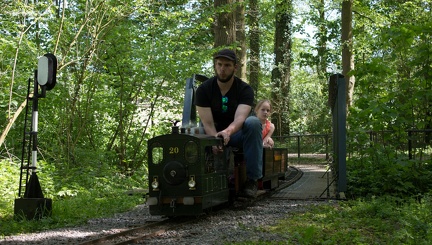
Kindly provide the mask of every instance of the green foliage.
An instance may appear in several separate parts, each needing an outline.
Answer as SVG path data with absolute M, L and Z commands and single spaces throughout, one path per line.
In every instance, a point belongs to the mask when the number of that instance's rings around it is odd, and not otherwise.
M 293 75 L 291 89 L 291 99 L 292 103 L 290 113 L 290 134 L 316 134 L 329 132 L 331 127 L 331 118 L 330 107 L 327 106 L 327 97 L 324 90 L 324 86 L 322 80 L 315 76 L 309 75 L 305 71 L 299 70 Z
M 37 65 L 37 57 L 48 52 L 55 54 L 58 60 L 57 81 L 56 87 L 47 93 L 47 97 L 39 100 L 38 145 L 39 171 L 38 175 L 45 195 L 53 199 L 54 209 L 53 217 L 46 221 L 46 225 L 52 227 L 83 222 L 90 217 L 96 217 L 120 211 L 137 203 L 137 197 L 124 198 L 123 191 L 133 188 L 145 188 L 147 176 L 146 161 L 146 140 L 155 135 L 168 132 L 173 121 L 181 119 L 182 100 L 186 78 L 195 73 L 211 75 L 212 71 L 208 64 L 214 51 L 210 29 L 214 12 L 208 2 L 194 0 L 193 7 L 186 1 L 117 1 L 70 1 L 64 6 L 49 5 L 41 2 L 34 3 L 10 2 L 0 16 L 0 22 L 3 28 L 0 32 L 0 85 L 0 108 L 6 117 L 0 118 L 0 126 L 2 130 L 10 118 L 27 96 L 27 80 L 33 78 L 33 72 Z M 11 222 L 13 202 L 18 191 L 18 172 L 25 113 L 23 111 L 13 125 L 0 151 L 2 162 L 0 185 L 6 196 L 0 207 L 2 221 Z M 78 207 L 84 203 L 97 208 L 96 201 L 111 211 L 90 209 L 79 217 L 75 214 Z M 32 230 L 24 223 L 14 223 L 8 233 Z
M 303 212 L 296 212 L 290 214 L 276 225 L 269 227 L 265 227 L 264 229 L 281 235 L 286 238 L 287 243 L 314 244 L 428 244 L 432 241 L 431 224 L 431 218 L 432 213 L 430 195 L 421 202 L 417 202 L 413 201 L 401 204 L 395 199 L 388 197 L 380 198 L 324 204 L 318 205 Z
M 360 5 L 367 18 L 360 16 L 357 23 L 360 31 L 356 37 L 358 41 L 358 53 L 362 54 L 354 72 L 357 81 L 355 95 L 357 99 L 354 105 L 351 123 L 356 128 L 380 130 L 385 129 L 402 129 L 430 127 L 431 120 L 430 109 L 430 98 L 432 62 L 431 58 L 432 46 L 430 41 L 432 19 L 430 13 L 430 5 L 423 1 L 411 1 L 400 3 L 385 1 L 372 2 L 368 7 Z M 376 20 L 380 24 L 374 24 Z
M 352 197 L 391 195 L 398 198 L 424 196 L 432 187 L 432 163 L 431 158 L 419 159 L 409 159 L 406 149 L 408 143 L 407 136 L 403 137 L 395 132 L 391 131 L 387 132 L 382 132 L 382 135 L 373 135 L 374 140 L 371 140 L 365 132 L 359 132 L 351 140 L 351 142 L 356 142 L 349 146 L 350 151 L 354 152 L 347 162 L 348 192 Z M 406 134 L 404 131 L 402 135 Z
M 8 213 L 13 210 L 12 208 L 14 198 L 18 193 L 19 171 L 19 165 L 13 162 L 5 160 L 1 160 L 0 163 L 0 192 L 2 193 L 2 197 L 0 200 L 0 215 L 1 219 L 2 219 L 11 213 Z
M 61 169 L 42 161 L 38 162 L 38 176 L 40 181 L 44 196 L 53 200 L 53 211 L 51 217 L 46 217 L 39 221 L 30 221 L 15 219 L 13 213 L 14 201 L 18 194 L 19 164 L 6 161 L 2 161 L 0 167 L 1 172 L 0 181 L 0 185 L 3 196 L 0 202 L 0 237 L 14 234 L 30 232 L 36 232 L 41 230 L 82 224 L 91 218 L 106 217 L 116 213 L 126 211 L 139 204 L 144 202 L 143 196 L 135 195 L 131 196 L 127 194 L 127 190 L 138 189 L 145 189 L 147 186 L 147 178 L 143 170 L 136 171 L 132 177 L 119 174 L 118 169 L 113 169 L 107 164 L 83 166 L 75 169 Z
M 348 151 L 350 155 L 347 165 L 349 194 L 353 197 L 372 196 L 377 196 L 389 194 L 401 199 L 407 196 L 413 197 L 422 196 L 429 191 L 432 186 L 431 175 L 430 144 L 425 136 L 417 135 L 408 136 L 408 129 L 427 129 L 431 127 L 432 118 L 430 113 L 431 101 L 430 93 L 432 86 L 431 81 L 432 61 L 431 28 L 432 18 L 430 14 L 430 3 L 415 0 L 402 2 L 392 1 L 359 1 L 355 8 L 360 14 L 356 16 L 354 32 L 357 57 L 356 68 L 353 74 L 356 78 L 355 102 L 349 111 L 348 124 Z M 408 156 L 408 141 L 411 140 L 414 157 L 410 160 Z M 416 152 L 426 152 L 421 156 L 416 158 Z
M 57 85 L 39 104 L 39 149 L 46 161 L 74 168 L 88 164 L 109 163 L 123 172 L 139 169 L 146 161 L 146 140 L 156 134 L 167 132 L 173 121 L 181 119 L 182 100 L 186 78 L 195 73 L 208 75 L 212 73 L 207 64 L 211 60 L 212 48 L 212 37 L 208 31 L 212 22 L 213 12 L 206 2 L 195 1 L 192 9 L 187 1 L 172 1 L 168 3 L 157 1 L 99 1 L 90 3 L 71 1 L 65 6 L 49 6 L 43 3 L 25 4 L 18 2 L 8 5 L 7 10 L 0 20 L 4 29 L 0 34 L 2 41 L 0 75 L 6 83 L 1 82 L 0 108 L 8 116 L 14 113 L 27 95 L 27 79 L 32 77 L 37 64 L 36 57 L 50 51 L 58 57 Z M 1 156 L 20 155 L 24 116 L 24 111 L 15 122 L 5 141 L 7 155 L 0 151 Z M 29 45 L 20 45 L 20 38 L 9 33 L 20 33 Z M 0 126 L 6 125 L 8 118 L 0 118 Z M 17 53 L 17 66 L 13 66 L 15 53 Z M 12 76 L 13 68 L 18 71 Z
M 27 95 L 27 80 L 32 79 L 37 63 L 37 57 L 49 52 L 58 57 L 57 86 L 39 102 L 38 152 L 41 160 L 40 172 L 44 193 L 53 198 L 56 208 L 71 201 L 103 198 L 128 187 L 142 186 L 146 175 L 146 139 L 169 131 L 172 121 L 180 119 L 186 78 L 195 73 L 211 76 L 212 72 L 211 56 L 214 51 L 212 29 L 214 13 L 224 9 L 215 9 L 210 1 L 137 1 L 116 0 L 112 1 L 69 1 L 65 7 L 42 2 L 7 1 L 0 16 L 0 112 L 0 127 L 2 131 Z M 354 52 L 356 57 L 354 103 L 348 112 L 348 148 L 350 156 L 348 163 L 349 192 L 352 197 L 379 195 L 389 193 L 401 199 L 405 196 L 423 197 L 431 187 L 431 165 L 426 148 L 423 160 L 408 160 L 406 130 L 412 128 L 431 128 L 432 49 L 431 34 L 432 22 L 430 2 L 416 0 L 412 1 L 354 1 Z M 311 0 L 295 9 L 296 21 L 293 31 L 300 33 L 292 41 L 292 62 L 288 108 L 282 108 L 289 116 L 290 133 L 329 133 L 331 124 L 330 111 L 327 105 L 327 74 L 341 72 L 339 8 L 342 1 L 326 2 L 323 7 L 320 1 Z M 2 162 L 0 177 L 0 190 L 7 195 L 6 201 L 0 201 L 0 216 L 8 217 L 17 187 L 18 160 L 21 156 L 24 116 L 23 111 L 13 125 L 0 149 Z M 258 98 L 269 98 L 273 89 L 270 79 L 273 68 L 274 38 L 274 1 L 260 1 L 260 11 L 262 65 Z M 371 143 L 366 130 L 393 130 L 395 134 L 382 136 L 385 140 Z M 310 152 L 323 152 L 323 148 L 316 147 L 316 141 L 308 144 Z M 310 227 L 304 235 L 310 239 L 317 233 L 317 227 Z M 319 33 L 307 33 L 308 26 L 320 29 Z M 424 230 L 424 224 L 418 223 L 413 226 Z M 94 194 L 96 188 L 101 191 L 102 198 Z M 294 149 L 293 143 L 285 143 Z M 324 18 L 319 14 L 325 10 Z

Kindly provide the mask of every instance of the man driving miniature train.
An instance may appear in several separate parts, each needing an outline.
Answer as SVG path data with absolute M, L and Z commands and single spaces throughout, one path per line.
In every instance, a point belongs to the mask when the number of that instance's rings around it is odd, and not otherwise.
M 243 148 L 244 155 L 246 163 L 246 170 L 247 178 L 244 189 L 241 194 L 247 197 L 256 197 L 257 191 L 257 180 L 262 178 L 262 156 L 263 152 L 262 131 L 261 121 L 256 116 L 249 116 L 251 111 L 254 100 L 254 92 L 251 86 L 234 75 L 238 67 L 236 55 L 234 51 L 227 49 L 223 49 L 214 55 L 213 59 L 216 76 L 208 79 L 199 86 L 196 92 L 195 104 L 206 134 L 223 138 L 224 145 Z

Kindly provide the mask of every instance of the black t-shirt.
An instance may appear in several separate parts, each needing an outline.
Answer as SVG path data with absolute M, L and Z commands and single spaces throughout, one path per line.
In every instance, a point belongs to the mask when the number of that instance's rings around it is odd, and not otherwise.
M 240 79 L 236 77 L 229 91 L 223 97 L 218 86 L 216 77 L 212 77 L 200 85 L 196 91 L 195 104 L 196 106 L 205 107 L 211 107 L 211 109 L 217 132 L 225 129 L 229 124 L 233 122 L 236 110 L 239 104 L 253 105 L 254 97 L 254 92 L 251 86 Z

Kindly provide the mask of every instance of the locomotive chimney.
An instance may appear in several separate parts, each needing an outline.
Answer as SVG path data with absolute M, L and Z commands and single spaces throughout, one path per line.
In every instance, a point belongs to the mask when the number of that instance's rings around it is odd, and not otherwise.
M 180 121 L 176 121 L 173 123 L 172 130 L 172 134 L 179 134 L 179 126 L 177 126 L 177 123 Z

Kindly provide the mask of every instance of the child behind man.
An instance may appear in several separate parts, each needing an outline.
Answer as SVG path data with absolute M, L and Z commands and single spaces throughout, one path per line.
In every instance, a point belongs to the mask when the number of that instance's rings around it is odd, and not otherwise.
M 263 131 L 262 129 L 263 147 L 267 148 L 271 148 L 274 146 L 274 142 L 272 138 L 271 137 L 275 129 L 275 128 L 274 124 L 269 121 L 268 119 L 271 113 L 271 104 L 269 100 L 263 100 L 259 101 L 254 110 L 256 115 L 260 121 L 262 125 Z

